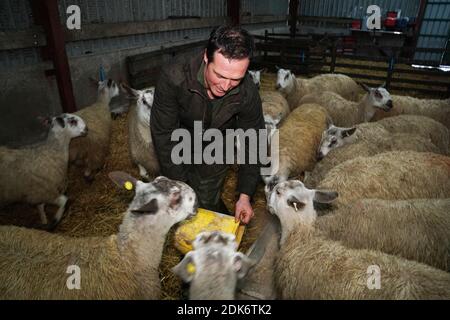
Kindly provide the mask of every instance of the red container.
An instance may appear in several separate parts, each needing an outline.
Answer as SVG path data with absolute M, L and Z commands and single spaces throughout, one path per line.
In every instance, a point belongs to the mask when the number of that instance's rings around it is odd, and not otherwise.
M 387 17 L 390 18 L 397 18 L 398 14 L 396 11 L 388 11 L 387 13 Z
M 356 29 L 360 30 L 362 26 L 361 20 L 359 19 L 357 20 L 353 20 L 351 26 L 352 29 Z
M 396 26 L 396 24 L 397 18 L 389 17 L 385 19 L 385 27 L 390 27 L 392 28 Z

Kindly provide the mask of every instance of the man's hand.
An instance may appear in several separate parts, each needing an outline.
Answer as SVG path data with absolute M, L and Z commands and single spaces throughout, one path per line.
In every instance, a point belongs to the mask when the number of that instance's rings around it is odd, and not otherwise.
M 235 221 L 238 222 L 239 220 L 244 224 L 248 224 L 253 217 L 254 216 L 254 212 L 252 207 L 250 203 L 250 198 L 249 196 L 245 194 L 241 194 L 238 201 L 237 201 L 235 209 Z

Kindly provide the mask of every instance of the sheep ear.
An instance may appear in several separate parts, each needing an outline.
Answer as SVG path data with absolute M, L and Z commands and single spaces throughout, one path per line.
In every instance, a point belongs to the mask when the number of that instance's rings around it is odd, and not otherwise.
M 124 92 L 135 98 L 139 97 L 139 92 L 136 90 L 130 87 L 124 83 L 122 83 L 124 82 L 120 83 L 120 87 L 122 90 Z
M 50 126 L 52 121 L 51 117 L 44 117 L 38 116 L 37 119 L 40 123 L 46 127 L 49 127 Z
M 89 79 L 91 83 L 92 84 L 96 86 L 98 86 L 99 82 L 99 80 L 94 78 L 95 77 L 90 76 L 92 77 L 89 77 Z
M 387 82 L 385 82 L 379 87 L 383 88 L 387 88 L 386 87 Z
M 138 181 L 138 180 L 127 173 L 120 171 L 113 171 L 115 172 L 110 172 L 108 175 L 111 180 L 120 188 L 123 188 L 130 191 L 134 189 Z
M 288 206 L 293 207 L 296 212 L 304 207 L 305 207 L 305 203 L 304 203 L 299 200 L 294 196 L 290 196 L 288 200 L 287 201 Z
M 173 209 L 176 209 L 180 204 L 182 199 L 181 194 L 181 190 L 177 187 L 173 187 L 172 189 L 171 187 L 169 198 L 169 207 Z
M 135 210 L 131 210 L 132 213 L 139 214 L 151 215 L 157 213 L 159 209 L 158 202 L 156 198 L 155 198 L 140 208 Z
M 371 88 L 365 84 L 361 82 L 358 82 L 361 87 L 367 92 L 370 92 L 371 90 Z
M 356 131 L 356 127 L 354 127 L 352 128 L 343 130 L 341 133 L 341 137 L 344 138 L 346 138 L 352 136 Z
M 193 256 L 195 254 L 191 251 L 192 252 L 188 252 L 179 264 L 172 268 L 172 272 L 182 279 L 185 283 L 188 283 L 192 281 L 195 275 L 196 269 Z
M 236 273 L 239 280 L 245 277 L 251 268 L 255 265 L 254 261 L 250 259 L 244 254 L 240 252 L 238 252 L 234 255 L 232 263 L 233 269 Z
M 316 190 L 315 189 L 314 201 L 318 203 L 330 203 L 335 200 L 338 196 L 338 193 L 334 191 Z
M 59 116 L 55 118 L 56 121 L 60 127 L 64 128 L 65 126 L 65 122 L 63 118 Z

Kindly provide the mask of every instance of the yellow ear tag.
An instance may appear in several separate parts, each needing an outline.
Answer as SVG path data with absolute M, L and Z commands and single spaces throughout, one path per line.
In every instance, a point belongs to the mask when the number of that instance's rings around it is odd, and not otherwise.
M 130 181 L 126 181 L 124 184 L 125 189 L 129 191 L 131 191 L 133 189 L 133 185 Z
M 187 269 L 186 267 L 188 273 L 190 274 L 194 274 L 196 270 L 195 265 L 192 263 L 188 263 L 187 265 Z

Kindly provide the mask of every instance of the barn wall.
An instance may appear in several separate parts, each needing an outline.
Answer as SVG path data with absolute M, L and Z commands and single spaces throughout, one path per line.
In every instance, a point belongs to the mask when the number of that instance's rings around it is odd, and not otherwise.
M 45 76 L 44 71 L 52 68 L 52 63 L 43 61 L 39 49 L 30 42 L 30 47 L 11 50 L 0 50 L 0 111 L 2 115 L 0 122 L 0 145 L 8 143 L 19 144 L 30 143 L 40 139 L 39 126 L 34 118 L 38 115 L 53 115 L 61 112 L 60 102 L 56 80 L 53 76 Z M 212 27 L 206 27 L 115 37 L 67 42 L 66 49 L 69 60 L 76 103 L 78 108 L 91 104 L 96 98 L 96 90 L 88 81 L 89 76 L 96 76 L 101 64 L 109 76 L 117 80 L 125 80 L 127 75 L 126 56 L 158 50 L 163 46 L 168 47 L 179 44 L 183 44 L 207 38 Z M 66 10 L 69 5 L 78 5 L 81 9 L 81 27 L 88 25 L 95 25 L 164 20 L 168 18 L 193 17 L 211 18 L 227 16 L 227 0 L 156 0 L 152 1 L 132 0 L 58 0 L 61 23 L 65 25 L 67 17 Z M 35 27 L 29 0 L 0 0 L 0 31 L 26 31 Z M 254 16 L 261 15 L 286 15 L 288 1 L 248 0 L 241 2 L 242 9 Z M 267 28 L 273 30 L 278 27 L 285 27 L 285 21 L 245 24 L 243 25 L 253 32 L 258 33 Z M 122 97 L 112 102 L 113 108 L 127 103 Z

